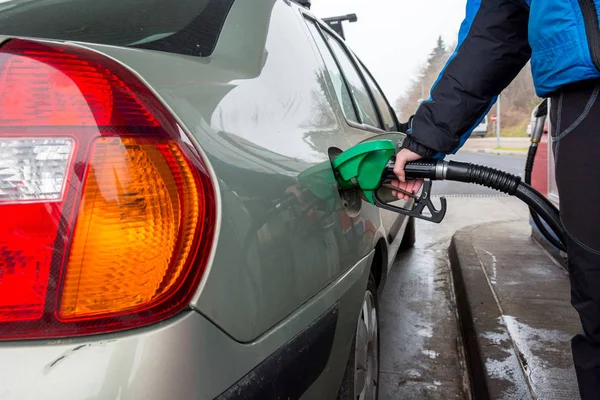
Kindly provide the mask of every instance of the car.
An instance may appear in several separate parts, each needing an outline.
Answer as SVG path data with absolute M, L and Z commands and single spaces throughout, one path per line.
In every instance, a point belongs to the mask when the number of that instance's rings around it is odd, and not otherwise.
M 527 125 L 526 132 L 528 137 L 532 137 L 531 136 L 533 132 L 533 128 L 535 124 L 536 118 L 535 119 L 534 111 L 532 111 L 529 121 Z
M 488 118 L 489 117 L 485 116 L 478 126 L 472 131 L 471 137 L 484 137 L 487 135 L 488 127 Z
M 347 43 L 305 7 L 287 0 L 244 1 L 238 0 L 35 0 L 7 0 L 0 5 L 0 257 L 0 399 L 363 399 L 377 399 L 379 386 L 379 299 L 397 253 L 415 243 L 414 219 L 374 207 L 353 190 L 339 190 L 331 162 L 340 152 L 367 140 L 388 139 L 399 145 L 403 139 L 397 118 L 379 85 Z M 408 200 L 395 203 L 410 208 Z

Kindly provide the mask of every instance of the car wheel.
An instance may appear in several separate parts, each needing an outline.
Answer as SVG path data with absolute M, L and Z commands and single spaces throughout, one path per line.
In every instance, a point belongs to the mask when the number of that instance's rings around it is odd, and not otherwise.
M 416 241 L 416 235 L 415 218 L 411 217 L 408 222 L 400 246 L 400 250 L 405 250 L 413 247 Z
M 377 293 L 374 277 L 370 274 L 368 283 L 363 300 L 351 351 L 338 397 L 341 400 L 377 400 L 379 392 L 379 365 L 380 361 L 379 338 L 379 313 Z

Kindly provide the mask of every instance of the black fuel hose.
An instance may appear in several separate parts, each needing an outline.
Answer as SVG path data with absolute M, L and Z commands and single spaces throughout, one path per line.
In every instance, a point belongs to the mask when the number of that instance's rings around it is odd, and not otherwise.
M 547 100 L 543 100 L 534 110 L 534 114 L 536 121 L 531 136 L 531 144 L 529 148 L 525 165 L 525 171 L 524 180 L 526 184 L 531 185 L 532 172 L 539 144 L 543 135 L 548 112 L 547 107 Z M 555 247 L 566 253 L 566 248 L 551 234 L 543 223 L 535 210 L 530 207 L 530 215 L 535 225 L 545 239 Z
M 543 218 L 558 238 L 560 242 L 560 247 L 564 248 L 565 236 L 558 209 L 547 199 L 528 184 L 522 181 L 520 177 L 509 173 L 485 166 L 461 162 L 437 160 L 421 160 L 407 163 L 405 170 L 406 178 L 411 179 L 450 180 L 481 185 L 517 197 Z M 388 165 L 384 174 L 383 179 L 394 179 L 396 175 L 392 172 L 396 160 L 392 159 Z
M 524 179 L 526 183 L 531 184 L 531 179 L 533 168 L 534 163 L 537 152 L 538 143 L 532 143 L 529 147 L 525 165 L 525 175 Z
M 532 208 L 530 208 L 530 213 L 533 221 L 536 226 L 544 238 L 555 247 L 566 253 L 566 249 L 563 244 L 556 240 L 554 236 L 550 233 L 542 222 L 537 212 Z M 525 166 L 525 173 L 524 180 L 526 184 L 531 185 L 531 179 L 534 162 L 537 151 L 538 143 L 533 141 L 529 148 Z

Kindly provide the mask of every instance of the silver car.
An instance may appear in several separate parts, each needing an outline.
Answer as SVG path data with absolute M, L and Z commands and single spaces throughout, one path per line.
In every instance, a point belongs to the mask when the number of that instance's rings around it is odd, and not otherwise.
M 378 299 L 398 250 L 414 243 L 414 221 L 373 207 L 354 191 L 339 191 L 329 162 L 340 152 L 366 140 L 387 138 L 401 144 L 397 118 L 377 83 L 345 42 L 307 9 L 289 0 L 6 0 L 0 3 L 0 254 L 0 399 L 309 399 L 377 399 L 379 363 Z

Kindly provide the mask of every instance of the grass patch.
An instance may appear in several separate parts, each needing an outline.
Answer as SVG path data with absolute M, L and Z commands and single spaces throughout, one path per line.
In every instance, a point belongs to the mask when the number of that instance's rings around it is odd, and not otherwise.
M 500 135 L 502 137 L 527 137 L 526 129 L 529 121 L 527 120 L 526 120 L 521 123 L 511 127 L 504 129 L 501 130 Z
M 510 127 L 502 129 L 500 133 L 500 137 L 527 137 L 526 129 L 529 122 L 530 121 L 526 120 L 521 123 L 517 125 Z M 493 124 L 493 126 L 490 126 L 487 137 L 496 137 L 495 128 L 495 124 L 490 121 L 490 124 Z

